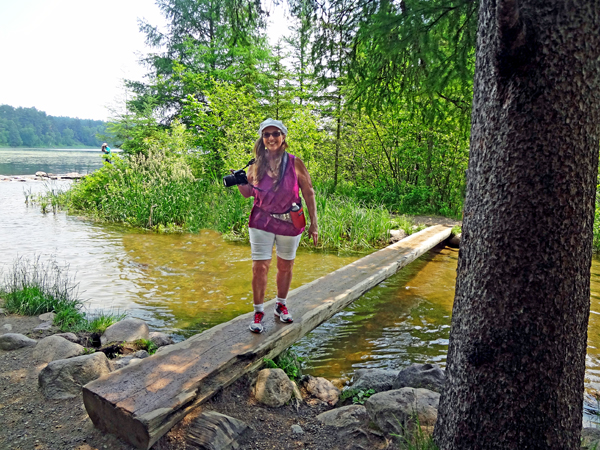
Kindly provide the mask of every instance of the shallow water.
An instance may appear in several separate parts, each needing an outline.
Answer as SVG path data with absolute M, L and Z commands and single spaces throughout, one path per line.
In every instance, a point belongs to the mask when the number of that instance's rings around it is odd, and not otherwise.
M 90 310 L 126 311 L 130 316 L 147 320 L 154 329 L 175 333 L 180 339 L 252 310 L 251 287 L 251 263 L 249 246 L 224 241 L 216 231 L 204 231 L 199 234 L 161 234 L 142 232 L 115 226 L 97 224 L 85 219 L 60 213 L 42 214 L 37 206 L 26 206 L 24 192 L 43 192 L 49 185 L 54 189 L 66 189 L 69 182 L 55 181 L 50 184 L 32 181 L 0 183 L 0 246 L 2 253 L 0 268 L 6 271 L 19 256 L 31 259 L 38 255 L 44 260 L 53 258 L 60 264 L 68 263 L 72 274 L 80 284 L 79 294 Z M 312 252 L 299 248 L 295 266 L 292 289 L 348 264 L 362 256 L 357 254 L 342 256 Z M 275 297 L 275 271 L 271 270 L 267 296 Z

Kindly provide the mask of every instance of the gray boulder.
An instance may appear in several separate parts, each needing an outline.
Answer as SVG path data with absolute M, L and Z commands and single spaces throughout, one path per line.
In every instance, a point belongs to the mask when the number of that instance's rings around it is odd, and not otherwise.
M 227 450 L 239 448 L 239 444 L 235 441 L 249 428 L 247 424 L 242 421 L 232 417 L 212 411 L 208 411 L 201 414 L 192 420 L 186 430 L 187 434 L 184 438 L 186 442 L 186 448 L 192 448 L 208 450 Z
M 368 425 L 369 418 L 365 406 L 361 405 L 350 405 L 323 412 L 316 417 L 323 425 L 330 426 L 337 428 L 360 428 Z
M 160 348 L 161 347 L 174 344 L 174 343 L 173 339 L 166 334 L 161 332 L 150 332 L 149 334 L 149 338 L 156 346 Z
M 58 336 L 68 340 L 69 341 L 75 343 L 80 343 L 79 340 L 78 336 L 76 334 L 69 332 L 65 332 L 67 333 L 59 333 L 54 335 L 54 336 Z
M 426 364 L 412 364 L 412 365 L 401 371 L 400 372 L 393 383 L 393 389 L 399 389 L 404 387 L 421 388 L 430 390 L 441 393 L 445 384 L 446 378 L 445 372 L 438 365 Z
M 434 425 L 437 419 L 440 394 L 426 389 L 403 388 L 398 390 L 393 390 L 374 394 L 364 403 L 370 419 L 385 433 L 403 435 L 412 431 L 417 419 L 420 426 L 429 427 Z
M 112 369 L 113 371 L 118 370 L 129 365 L 134 365 L 140 362 L 143 359 L 137 358 L 133 355 L 123 357 L 114 359 L 114 360 L 109 361 L 111 362 Z
M 93 354 L 80 356 L 67 359 L 51 361 L 39 374 L 38 379 L 38 384 L 44 396 L 49 399 L 65 399 L 74 398 L 81 395 L 81 390 L 82 386 L 104 375 L 111 372 L 110 362 L 102 351 Z
M 293 383 L 282 369 L 277 368 L 275 369 L 264 369 L 259 372 L 253 391 L 253 393 L 257 401 L 271 407 L 280 407 L 284 405 L 291 399 L 293 392 Z
M 354 374 L 351 387 L 353 389 L 372 389 L 376 392 L 381 392 L 393 389 L 393 384 L 400 372 L 396 370 L 374 369 L 359 369 Z
M 7 351 L 10 351 L 25 347 L 29 347 L 37 345 L 37 341 L 29 338 L 21 334 L 15 333 L 7 333 L 0 335 L 0 349 Z
M 111 342 L 133 342 L 139 339 L 149 339 L 149 329 L 147 325 L 143 320 L 132 318 L 128 318 L 114 324 L 107 328 L 101 338 L 101 344 L 105 345 Z
M 73 357 L 82 355 L 85 350 L 83 346 L 72 342 L 62 337 L 52 335 L 40 340 L 33 351 L 32 358 L 38 362 L 49 363 L 50 361 L 66 359 Z
M 305 389 L 313 396 L 327 403 L 331 406 L 335 405 L 338 401 L 340 396 L 340 390 L 336 387 L 327 379 L 320 377 L 313 377 L 309 375 L 302 378 Z
M 148 352 L 145 350 L 138 350 L 137 352 L 133 353 L 133 357 L 136 358 L 140 359 L 144 359 L 150 356 Z
M 51 321 L 47 321 L 40 324 L 33 329 L 33 331 L 44 331 L 49 330 L 53 327 L 53 323 Z
M 49 313 L 44 313 L 38 316 L 39 319 L 44 322 L 48 321 L 52 323 L 56 315 L 54 312 L 47 312 Z

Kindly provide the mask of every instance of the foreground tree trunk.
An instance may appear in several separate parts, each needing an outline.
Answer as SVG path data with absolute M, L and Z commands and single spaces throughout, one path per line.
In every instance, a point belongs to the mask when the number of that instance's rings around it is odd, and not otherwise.
M 442 397 L 434 437 L 441 450 L 498 449 L 577 449 L 580 445 L 589 300 L 590 271 L 600 126 L 600 2 L 596 0 L 482 0 L 480 8 L 470 154 L 462 238 L 447 366 L 448 381 Z

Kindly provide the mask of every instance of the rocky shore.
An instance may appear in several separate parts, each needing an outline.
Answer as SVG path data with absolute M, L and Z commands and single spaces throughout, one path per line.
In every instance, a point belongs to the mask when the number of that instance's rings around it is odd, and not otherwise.
M 84 177 L 84 175 L 74 172 L 63 174 L 55 174 L 39 171 L 32 175 L 0 175 L 0 182 L 15 182 L 38 181 L 63 180 L 71 180 L 80 179 Z
M 329 380 L 319 377 L 303 376 L 295 383 L 279 368 L 264 369 L 241 378 L 185 418 L 151 448 L 158 450 L 211 449 L 290 449 L 351 450 L 400 449 L 404 440 L 416 433 L 430 434 L 436 421 L 440 394 L 445 381 L 445 373 L 436 365 L 414 364 L 400 371 L 375 369 L 356 370 L 351 380 Z M 82 403 L 81 386 L 104 374 L 138 362 L 150 355 L 136 346 L 140 339 L 152 341 L 159 351 L 172 343 L 168 335 L 150 332 L 143 320 L 126 319 L 110 327 L 101 335 L 61 333 L 51 324 L 52 313 L 36 317 L 6 315 L 0 308 L 0 449 L 73 450 L 134 450 L 131 446 L 108 433 L 101 432 L 94 427 Z M 592 448 L 600 442 L 600 430 L 585 428 L 582 433 L 582 448 Z

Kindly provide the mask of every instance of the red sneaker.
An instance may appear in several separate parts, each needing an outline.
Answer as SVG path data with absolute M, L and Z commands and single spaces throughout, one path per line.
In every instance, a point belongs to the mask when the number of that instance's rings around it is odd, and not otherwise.
M 255 333 L 261 333 L 265 330 L 261 322 L 264 316 L 264 312 L 255 312 L 254 319 L 253 323 L 250 324 L 250 331 L 254 332 Z
M 275 316 L 278 316 L 281 322 L 288 323 L 292 323 L 293 321 L 292 317 L 288 310 L 286 306 L 278 302 L 276 302 L 276 307 L 274 312 Z

